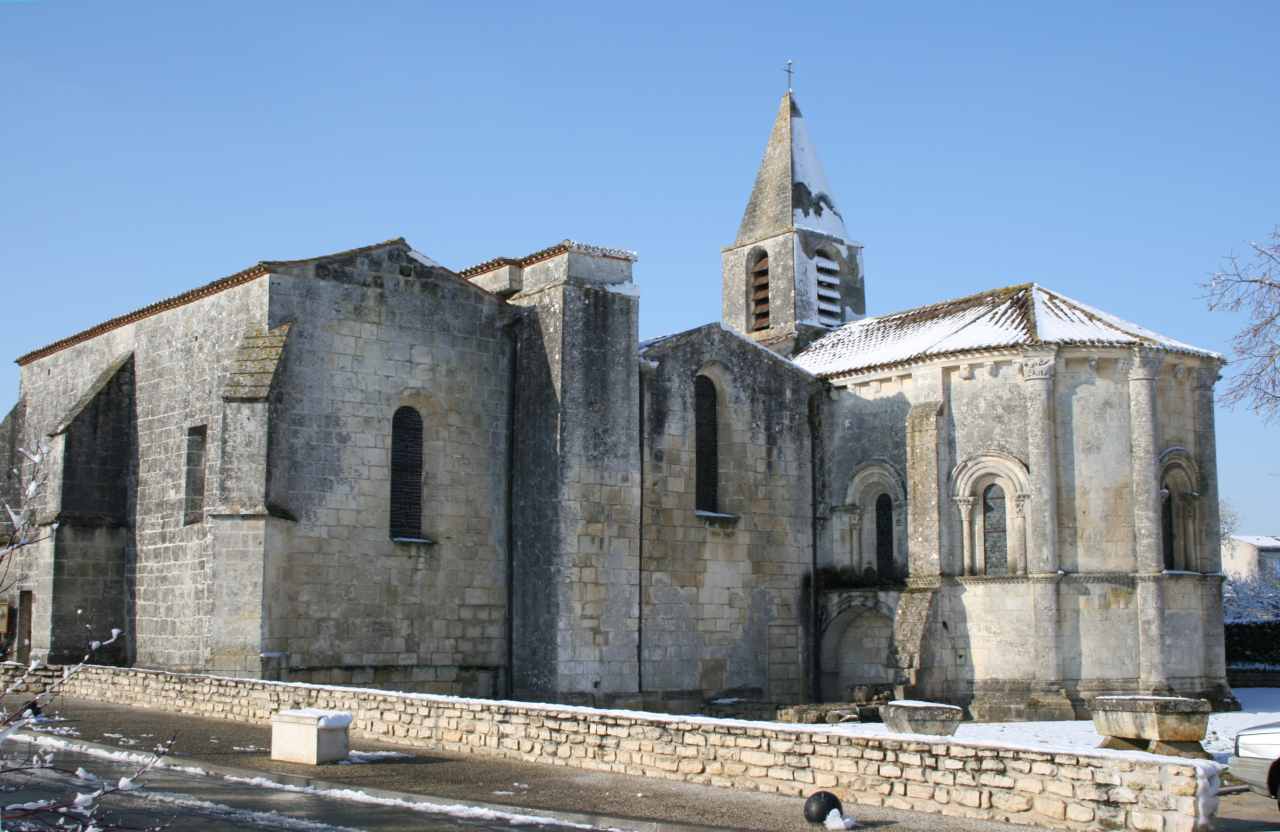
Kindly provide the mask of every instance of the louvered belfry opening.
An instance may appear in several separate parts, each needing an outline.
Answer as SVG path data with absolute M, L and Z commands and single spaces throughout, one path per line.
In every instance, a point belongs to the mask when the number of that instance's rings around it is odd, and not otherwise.
M 835 328 L 843 324 L 843 311 L 840 288 L 840 267 L 831 252 L 824 250 L 819 250 L 814 258 L 817 274 L 818 319 L 821 324 L 829 328 Z
M 749 274 L 751 289 L 751 330 L 756 331 L 768 329 L 770 325 L 769 290 L 769 258 L 767 253 L 761 253 L 753 262 L 749 270 Z
M 393 416 L 391 451 L 390 535 L 393 539 L 422 539 L 423 420 L 417 410 L 406 406 L 398 409 Z
M 695 380 L 695 510 L 718 513 L 718 416 L 717 393 L 714 383 L 706 376 L 698 375 Z

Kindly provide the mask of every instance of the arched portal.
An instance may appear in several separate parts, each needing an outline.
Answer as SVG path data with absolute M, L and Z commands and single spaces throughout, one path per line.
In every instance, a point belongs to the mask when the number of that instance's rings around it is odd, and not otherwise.
M 886 686 L 894 684 L 898 674 L 893 652 L 894 632 L 893 620 L 878 606 L 851 609 L 834 620 L 822 639 L 822 666 L 821 693 L 824 701 L 833 702 L 850 701 L 852 688 L 856 686 Z

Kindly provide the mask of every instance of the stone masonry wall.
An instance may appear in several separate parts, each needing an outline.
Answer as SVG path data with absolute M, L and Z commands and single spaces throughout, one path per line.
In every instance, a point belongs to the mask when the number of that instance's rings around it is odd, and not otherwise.
M 912 585 L 935 587 L 915 695 L 969 705 L 978 713 L 1012 715 L 1039 693 L 1063 691 L 1077 710 L 1094 694 L 1138 688 L 1140 599 L 1135 582 L 1141 551 L 1159 545 L 1159 540 L 1135 542 L 1134 441 L 1146 429 L 1131 420 L 1132 354 L 1124 349 L 1070 347 L 1036 366 L 1034 357 L 1009 352 L 957 357 L 840 379 L 831 406 L 830 494 L 838 501 L 861 471 L 876 465 L 895 473 L 905 468 L 903 424 L 907 407 L 938 398 L 943 402 L 937 441 L 938 534 L 935 546 L 909 546 Z M 1212 368 L 1185 356 L 1166 356 L 1157 372 L 1154 434 L 1145 438 L 1156 454 L 1189 457 L 1199 468 L 1197 552 L 1216 550 L 1216 499 L 1212 437 Z M 1201 555 L 1192 566 L 1201 576 L 1162 576 L 1163 675 L 1176 691 L 1213 697 L 1222 684 L 1220 606 L 1214 559 Z M 999 454 L 1027 473 L 1026 495 L 1007 494 L 1010 553 L 1025 545 L 1029 576 L 968 575 L 965 535 L 977 549 L 976 531 L 965 531 L 954 479 L 960 463 Z M 821 563 L 849 562 L 847 518 L 837 511 L 821 544 Z M 904 507 L 912 527 L 920 519 L 921 505 Z M 1203 651 L 1176 650 L 1174 644 L 1205 644 Z
M 516 422 L 513 480 L 513 674 L 515 695 L 592 703 L 631 701 L 638 695 L 637 638 L 639 519 L 639 387 L 636 354 L 639 300 L 626 288 L 631 272 L 630 260 L 570 251 L 524 270 L 524 290 L 510 300 L 528 311 L 519 326 Z
M 230 352 L 247 330 L 266 325 L 268 280 L 258 279 L 118 328 L 26 364 L 21 370 L 22 397 L 26 404 L 22 444 L 28 444 L 60 427 L 105 370 L 132 352 L 135 391 L 137 467 L 136 505 L 127 521 L 137 549 L 125 571 L 130 590 L 119 620 L 110 624 L 126 631 L 130 651 L 139 665 L 187 670 L 205 666 L 210 620 L 211 553 L 208 522 L 184 522 L 187 429 L 200 424 L 207 427 L 206 481 L 217 482 L 222 431 L 220 393 Z M 29 557 L 30 569 L 19 588 L 34 591 L 33 653 L 48 649 L 53 546 L 42 546 Z M 53 483 L 50 496 L 62 493 Z
M 354 734 L 404 745 L 737 789 L 799 796 L 820 788 L 830 789 L 848 803 L 996 821 L 1060 830 L 1124 829 L 1139 832 L 1187 832 L 1210 829 L 1217 788 L 1216 766 L 1122 752 L 1058 753 L 919 737 L 860 737 L 842 733 L 836 728 L 669 717 L 652 714 L 299 685 L 87 666 L 65 684 L 67 696 L 241 722 L 265 724 L 278 709 L 313 707 L 351 711 Z
M 270 327 L 290 326 L 276 385 L 281 392 L 272 410 L 266 501 L 296 522 L 277 521 L 256 535 L 265 536 L 262 651 L 282 661 L 281 678 L 328 683 L 383 685 L 411 690 L 491 696 L 503 688 L 507 659 L 507 457 L 511 345 L 504 327 L 512 312 L 500 299 L 413 255 L 404 243 L 392 244 L 280 267 L 271 274 Z M 422 541 L 393 540 L 390 533 L 390 451 L 393 416 L 399 407 L 414 407 L 423 421 Z
M 660 341 L 644 351 L 644 483 L 641 629 L 644 691 L 700 700 L 727 690 L 789 703 L 808 699 L 808 600 L 804 587 L 812 568 L 812 464 L 807 402 L 817 383 L 808 374 L 715 324 Z M 718 517 L 695 512 L 694 378 L 700 373 L 713 380 L 718 392 Z
M 8 505 L 15 508 L 19 507 L 22 485 L 20 472 L 23 468 L 19 451 L 24 404 L 19 400 L 0 423 L 0 505 Z M 8 535 L 13 529 L 7 512 L 0 512 L 0 540 L 6 540 Z

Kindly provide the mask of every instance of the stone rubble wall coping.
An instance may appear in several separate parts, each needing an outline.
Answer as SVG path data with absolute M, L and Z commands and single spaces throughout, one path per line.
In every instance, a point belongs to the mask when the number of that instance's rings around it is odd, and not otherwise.
M 84 668 L 63 685 L 66 696 L 232 721 L 266 724 L 280 709 L 311 708 L 351 712 L 353 734 L 395 744 L 744 790 L 801 796 L 824 788 L 849 803 L 1066 830 L 1123 829 L 1138 832 L 1196 832 L 1209 829 L 1216 809 L 1219 765 L 1122 751 L 1015 747 L 926 736 L 858 736 L 833 726 L 795 725 L 479 699 L 93 666 Z

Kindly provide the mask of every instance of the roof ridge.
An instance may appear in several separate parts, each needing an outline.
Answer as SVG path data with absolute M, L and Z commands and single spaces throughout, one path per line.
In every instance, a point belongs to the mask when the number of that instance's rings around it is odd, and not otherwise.
M 877 316 L 870 316 L 852 322 L 843 326 L 847 326 L 877 321 L 882 321 L 931 312 L 944 307 L 955 307 L 963 305 L 969 305 L 985 299 L 1007 294 L 1011 295 L 1035 285 L 1030 283 L 1022 283 L 999 287 L 925 305 L 906 309 Z
M 402 245 L 409 248 L 408 242 L 402 235 L 376 243 L 313 257 L 291 260 L 261 260 L 258 265 L 267 266 L 284 266 L 303 265 L 331 258 L 363 253 L 379 248 L 392 245 Z
M 262 260 L 247 268 L 211 282 L 120 315 L 29 352 L 14 360 L 20 367 L 66 348 L 154 315 L 210 296 L 251 281 L 268 273 L 274 267 L 301 265 L 325 259 L 362 253 L 378 248 L 391 245 L 409 245 L 403 236 L 373 244 L 301 260 Z
M 915 362 L 927 358 L 1011 348 L 1082 345 L 1160 349 L 1222 361 L 1221 356 L 1161 334 L 1032 282 L 1015 284 L 902 311 L 850 322 L 816 341 L 796 356 L 796 362 L 827 378 Z
M 614 259 L 635 261 L 638 257 L 635 252 L 629 250 L 599 246 L 569 239 L 565 239 L 559 243 L 536 251 L 523 257 L 515 258 L 502 256 L 459 270 L 456 274 L 467 279 L 486 273 L 501 266 L 513 266 L 526 267 L 567 252 L 576 252 Z
M 939 335 L 933 342 L 923 349 L 917 351 L 917 355 L 927 354 L 938 344 L 957 335 L 980 321 L 987 319 L 994 315 L 1000 310 L 1001 306 L 996 305 L 962 323 L 954 329 L 944 334 Z M 1018 290 L 1005 293 L 998 291 L 992 293 L 992 299 L 997 301 L 1001 305 L 1026 290 L 1026 285 L 1006 288 Z M 1024 313 L 1024 322 L 1029 317 Z M 1032 336 L 1034 340 L 1034 330 Z

